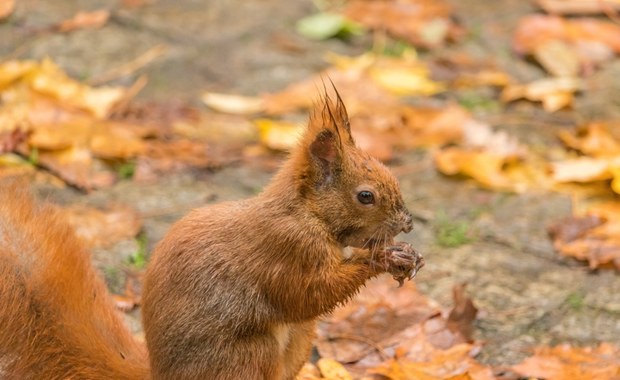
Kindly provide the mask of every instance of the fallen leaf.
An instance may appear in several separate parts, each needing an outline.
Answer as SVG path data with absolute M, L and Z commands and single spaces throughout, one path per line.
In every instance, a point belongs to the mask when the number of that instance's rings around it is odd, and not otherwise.
M 557 16 L 537 15 L 532 15 L 523 18 L 518 25 L 513 40 L 513 47 L 519 54 L 532 54 L 538 49 L 549 43 L 563 44 L 563 56 L 575 54 L 578 58 L 580 66 L 589 66 L 600 63 L 605 60 L 620 52 L 620 26 L 612 22 L 589 18 L 565 19 Z
M 0 20 L 2 20 L 10 16 L 13 12 L 15 8 L 15 0 L 0 0 Z
M 117 178 L 115 173 L 112 172 L 107 168 L 100 165 L 95 165 L 97 162 L 88 148 L 81 146 L 73 146 L 68 148 L 52 151 L 38 151 L 38 165 L 47 169 L 68 183 L 85 190 L 89 190 L 108 187 L 115 183 Z
M 309 363 L 305 363 L 298 374 L 297 374 L 295 379 L 298 380 L 320 380 L 321 378 L 321 374 L 318 368 L 313 364 Z
M 620 125 L 603 122 L 591 122 L 579 128 L 576 132 L 560 131 L 558 135 L 564 144 L 573 149 L 575 149 L 586 155 L 594 157 L 609 157 L 620 156 L 620 135 L 616 132 Z
M 202 95 L 201 99 L 206 105 L 215 110 L 220 112 L 243 115 L 255 114 L 263 111 L 265 107 L 263 99 L 255 97 L 249 97 L 237 95 L 220 94 L 216 93 L 208 92 Z
M 135 209 L 124 206 L 117 206 L 111 207 L 105 210 L 101 210 L 83 205 L 74 205 L 69 207 L 63 208 L 61 210 L 69 224 L 73 226 L 77 235 L 91 247 L 108 247 L 122 240 L 133 238 L 138 234 L 142 227 L 142 221 L 139 214 Z
M 37 62 L 30 60 L 11 60 L 0 63 L 0 91 L 4 91 L 6 87 L 13 84 L 16 81 L 21 79 L 29 73 L 36 69 L 39 66 Z
M 331 380 L 352 380 L 351 376 L 345 368 L 338 362 L 332 359 L 326 358 L 321 358 L 317 363 L 317 367 L 318 367 L 323 378 Z
M 380 58 L 373 54 L 364 54 L 357 57 L 346 57 L 331 55 L 330 60 L 336 65 L 321 73 L 304 81 L 292 84 L 280 92 L 264 95 L 265 112 L 274 115 L 279 115 L 302 109 L 310 109 L 316 99 L 317 90 L 322 87 L 321 83 L 325 83 L 325 77 L 330 80 L 338 90 L 347 107 L 348 115 L 352 117 L 360 112 L 369 112 L 377 107 L 396 104 L 398 99 L 369 77 L 368 71 Z
M 475 319 L 478 311 L 473 302 L 465 293 L 466 283 L 453 286 L 453 295 L 454 305 L 448 317 L 447 326 L 453 332 L 461 334 L 465 339 L 469 343 L 473 342 L 473 322 Z
M 257 119 L 255 123 L 259 131 L 260 139 L 261 143 L 270 149 L 284 151 L 288 151 L 295 147 L 304 129 L 302 125 L 290 123 L 289 122 L 266 119 Z
M 534 58 L 544 67 L 547 72 L 557 77 L 574 77 L 578 75 L 581 63 L 580 58 L 576 51 L 564 42 L 556 39 L 550 39 L 550 40 L 540 44 L 533 51 Z
M 556 78 L 545 78 L 526 84 L 518 84 L 510 85 L 504 88 L 501 95 L 502 102 L 510 102 L 519 99 L 524 98 L 531 101 L 542 101 L 544 109 L 548 112 L 554 112 L 558 110 L 572 105 L 574 98 L 574 93 L 578 91 L 582 88 L 582 83 L 578 78 L 566 77 L 560 77 Z
M 34 70 L 30 71 L 28 76 L 25 79 L 32 90 L 51 97 L 60 103 L 64 106 L 75 107 L 91 112 L 93 116 L 102 119 L 106 117 L 114 105 L 123 98 L 125 91 L 122 87 L 103 87 L 93 88 L 78 82 L 70 78 L 55 64 L 51 60 L 46 59 L 37 66 Z
M 620 349 L 608 343 L 602 343 L 597 347 L 575 347 L 565 344 L 554 347 L 541 347 L 537 349 L 535 355 L 512 367 L 514 371 L 523 376 L 553 380 L 575 379 L 592 380 L 614 380 L 620 376 Z
M 560 221 L 549 228 L 549 233 L 553 241 L 555 249 L 563 255 L 585 261 L 589 263 L 590 268 L 613 266 L 620 270 L 620 204 L 616 202 L 607 202 L 589 208 L 585 215 L 581 216 L 577 215 Z
M 347 3 L 342 13 L 349 18 L 371 29 L 378 30 L 384 30 L 395 37 L 404 39 L 415 45 L 431 48 L 443 45 L 448 39 L 456 37 L 459 33 L 459 28 L 452 22 L 452 8 L 446 3 L 442 1 L 424 0 L 365 1 L 355 0 Z
M 387 362 L 372 370 L 372 373 L 384 376 L 393 380 L 439 380 L 443 379 L 450 380 L 488 380 L 495 379 L 491 369 L 480 364 L 471 357 L 474 350 L 473 346 L 466 344 L 458 344 L 446 350 L 440 350 L 428 348 L 423 358 L 398 357 Z
M 610 161 L 606 159 L 599 159 L 587 157 L 580 157 L 578 158 L 555 162 L 551 163 L 552 171 L 552 178 L 557 182 L 590 182 L 610 179 L 614 176 L 610 170 Z
M 476 150 L 470 150 L 454 147 L 452 147 L 435 152 L 435 162 L 439 171 L 447 175 L 452 175 L 461 174 L 472 178 L 485 188 L 502 191 L 521 192 L 525 190 L 528 186 L 527 182 L 523 181 L 518 178 L 513 178 L 507 169 L 507 165 L 511 163 L 519 164 L 515 159 L 488 152 Z
M 16 129 L 12 131 L 4 132 L 0 131 L 0 155 L 5 153 L 12 152 L 16 149 L 18 145 L 19 145 L 27 140 L 28 135 L 24 130 Z
M 393 348 L 401 341 L 400 335 L 413 325 L 417 330 L 411 332 L 414 336 L 422 330 L 422 324 L 428 320 L 439 315 L 440 311 L 437 305 L 418 293 L 412 282 L 406 282 L 403 287 L 398 288 L 393 280 L 387 276 L 371 280 L 355 299 L 334 311 L 332 315 L 320 324 L 316 345 L 321 356 L 331 358 L 343 363 L 355 363 L 363 369 L 370 368 L 379 364 L 388 358 L 388 352 L 393 352 Z
M 393 59 L 385 58 L 378 61 L 376 64 L 369 68 L 369 75 L 377 84 L 386 89 L 399 96 L 432 95 L 443 91 L 444 89 L 442 85 L 431 80 L 428 68 L 416 60 L 410 59 Z
M 548 13 L 553 14 L 575 14 L 573 15 L 596 14 L 605 13 L 609 11 L 615 11 L 620 10 L 620 2 L 617 0 L 536 0 L 537 4 Z
M 156 140 L 149 142 L 143 155 L 138 157 L 133 177 L 136 181 L 148 182 L 155 180 L 164 173 L 182 170 L 189 168 L 205 169 L 218 167 L 225 161 L 212 153 L 212 150 L 206 142 L 194 141 L 184 138 L 177 138 L 169 141 L 162 141 Z
M 110 17 L 110 11 L 106 10 L 95 10 L 97 11 L 79 12 L 69 19 L 63 21 L 58 24 L 57 29 L 61 32 L 65 33 L 80 29 L 93 28 L 99 28 L 106 24 Z

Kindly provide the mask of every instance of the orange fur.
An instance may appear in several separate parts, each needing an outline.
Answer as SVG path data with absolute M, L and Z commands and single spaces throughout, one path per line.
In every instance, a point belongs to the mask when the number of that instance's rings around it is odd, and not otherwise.
M 149 369 L 146 351 L 133 341 L 113 309 L 104 285 L 89 264 L 89 255 L 57 213 L 50 206 L 34 204 L 20 185 L 6 185 L 0 192 L 0 377 L 11 379 L 220 379 L 293 379 L 310 354 L 316 319 L 352 297 L 367 279 L 389 269 L 382 250 L 398 232 L 411 230 L 411 217 L 402 200 L 397 181 L 383 165 L 355 147 L 344 106 L 338 95 L 335 101 L 326 96 L 311 115 L 307 133 L 269 186 L 259 196 L 242 201 L 222 203 L 197 209 L 175 224 L 154 252 L 146 274 L 143 298 L 143 318 L 152 374 Z M 371 191 L 375 196 L 373 205 L 359 201 L 359 191 Z
M 105 285 L 95 273 L 90 263 L 90 256 L 75 236 L 71 228 L 51 206 L 36 204 L 22 183 L 4 181 L 0 194 L 0 378 L 7 379 L 142 379 L 149 377 L 146 350 L 133 339 L 114 310 Z

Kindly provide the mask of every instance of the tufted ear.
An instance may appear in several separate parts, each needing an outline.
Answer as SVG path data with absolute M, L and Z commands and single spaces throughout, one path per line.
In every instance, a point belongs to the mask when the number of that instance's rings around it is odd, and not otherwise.
M 309 147 L 310 154 L 317 168 L 319 169 L 320 183 L 329 183 L 333 180 L 333 176 L 336 169 L 340 164 L 342 158 L 337 137 L 334 132 L 328 129 L 324 129 L 316 135 Z

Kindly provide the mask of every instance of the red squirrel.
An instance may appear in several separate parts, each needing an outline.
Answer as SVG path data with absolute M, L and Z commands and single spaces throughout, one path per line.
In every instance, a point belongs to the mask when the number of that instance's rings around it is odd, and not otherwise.
M 326 94 L 312 112 L 307 129 L 300 142 L 265 190 L 254 198 L 211 205 L 194 210 L 171 227 L 153 253 L 147 268 L 143 290 L 142 310 L 147 349 L 131 337 L 114 310 L 104 284 L 90 264 L 89 254 L 59 214 L 51 206 L 33 202 L 28 192 L 15 185 L 1 185 L 0 196 L 0 379 L 27 379 L 293 379 L 309 357 L 317 319 L 353 297 L 366 280 L 386 271 L 400 281 L 415 274 L 424 261 L 408 244 L 392 242 L 398 233 L 412 230 L 412 218 L 403 201 L 397 181 L 386 167 L 355 146 L 344 104 L 337 92 L 334 100 Z

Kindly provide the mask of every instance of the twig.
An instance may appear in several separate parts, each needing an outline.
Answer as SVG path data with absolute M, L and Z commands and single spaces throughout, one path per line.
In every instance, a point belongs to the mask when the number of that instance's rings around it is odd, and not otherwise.
M 153 47 L 132 60 L 122 65 L 95 76 L 87 82 L 91 85 L 99 85 L 123 77 L 128 76 L 151 63 L 151 62 L 164 55 L 167 51 L 167 46 L 159 44 Z

